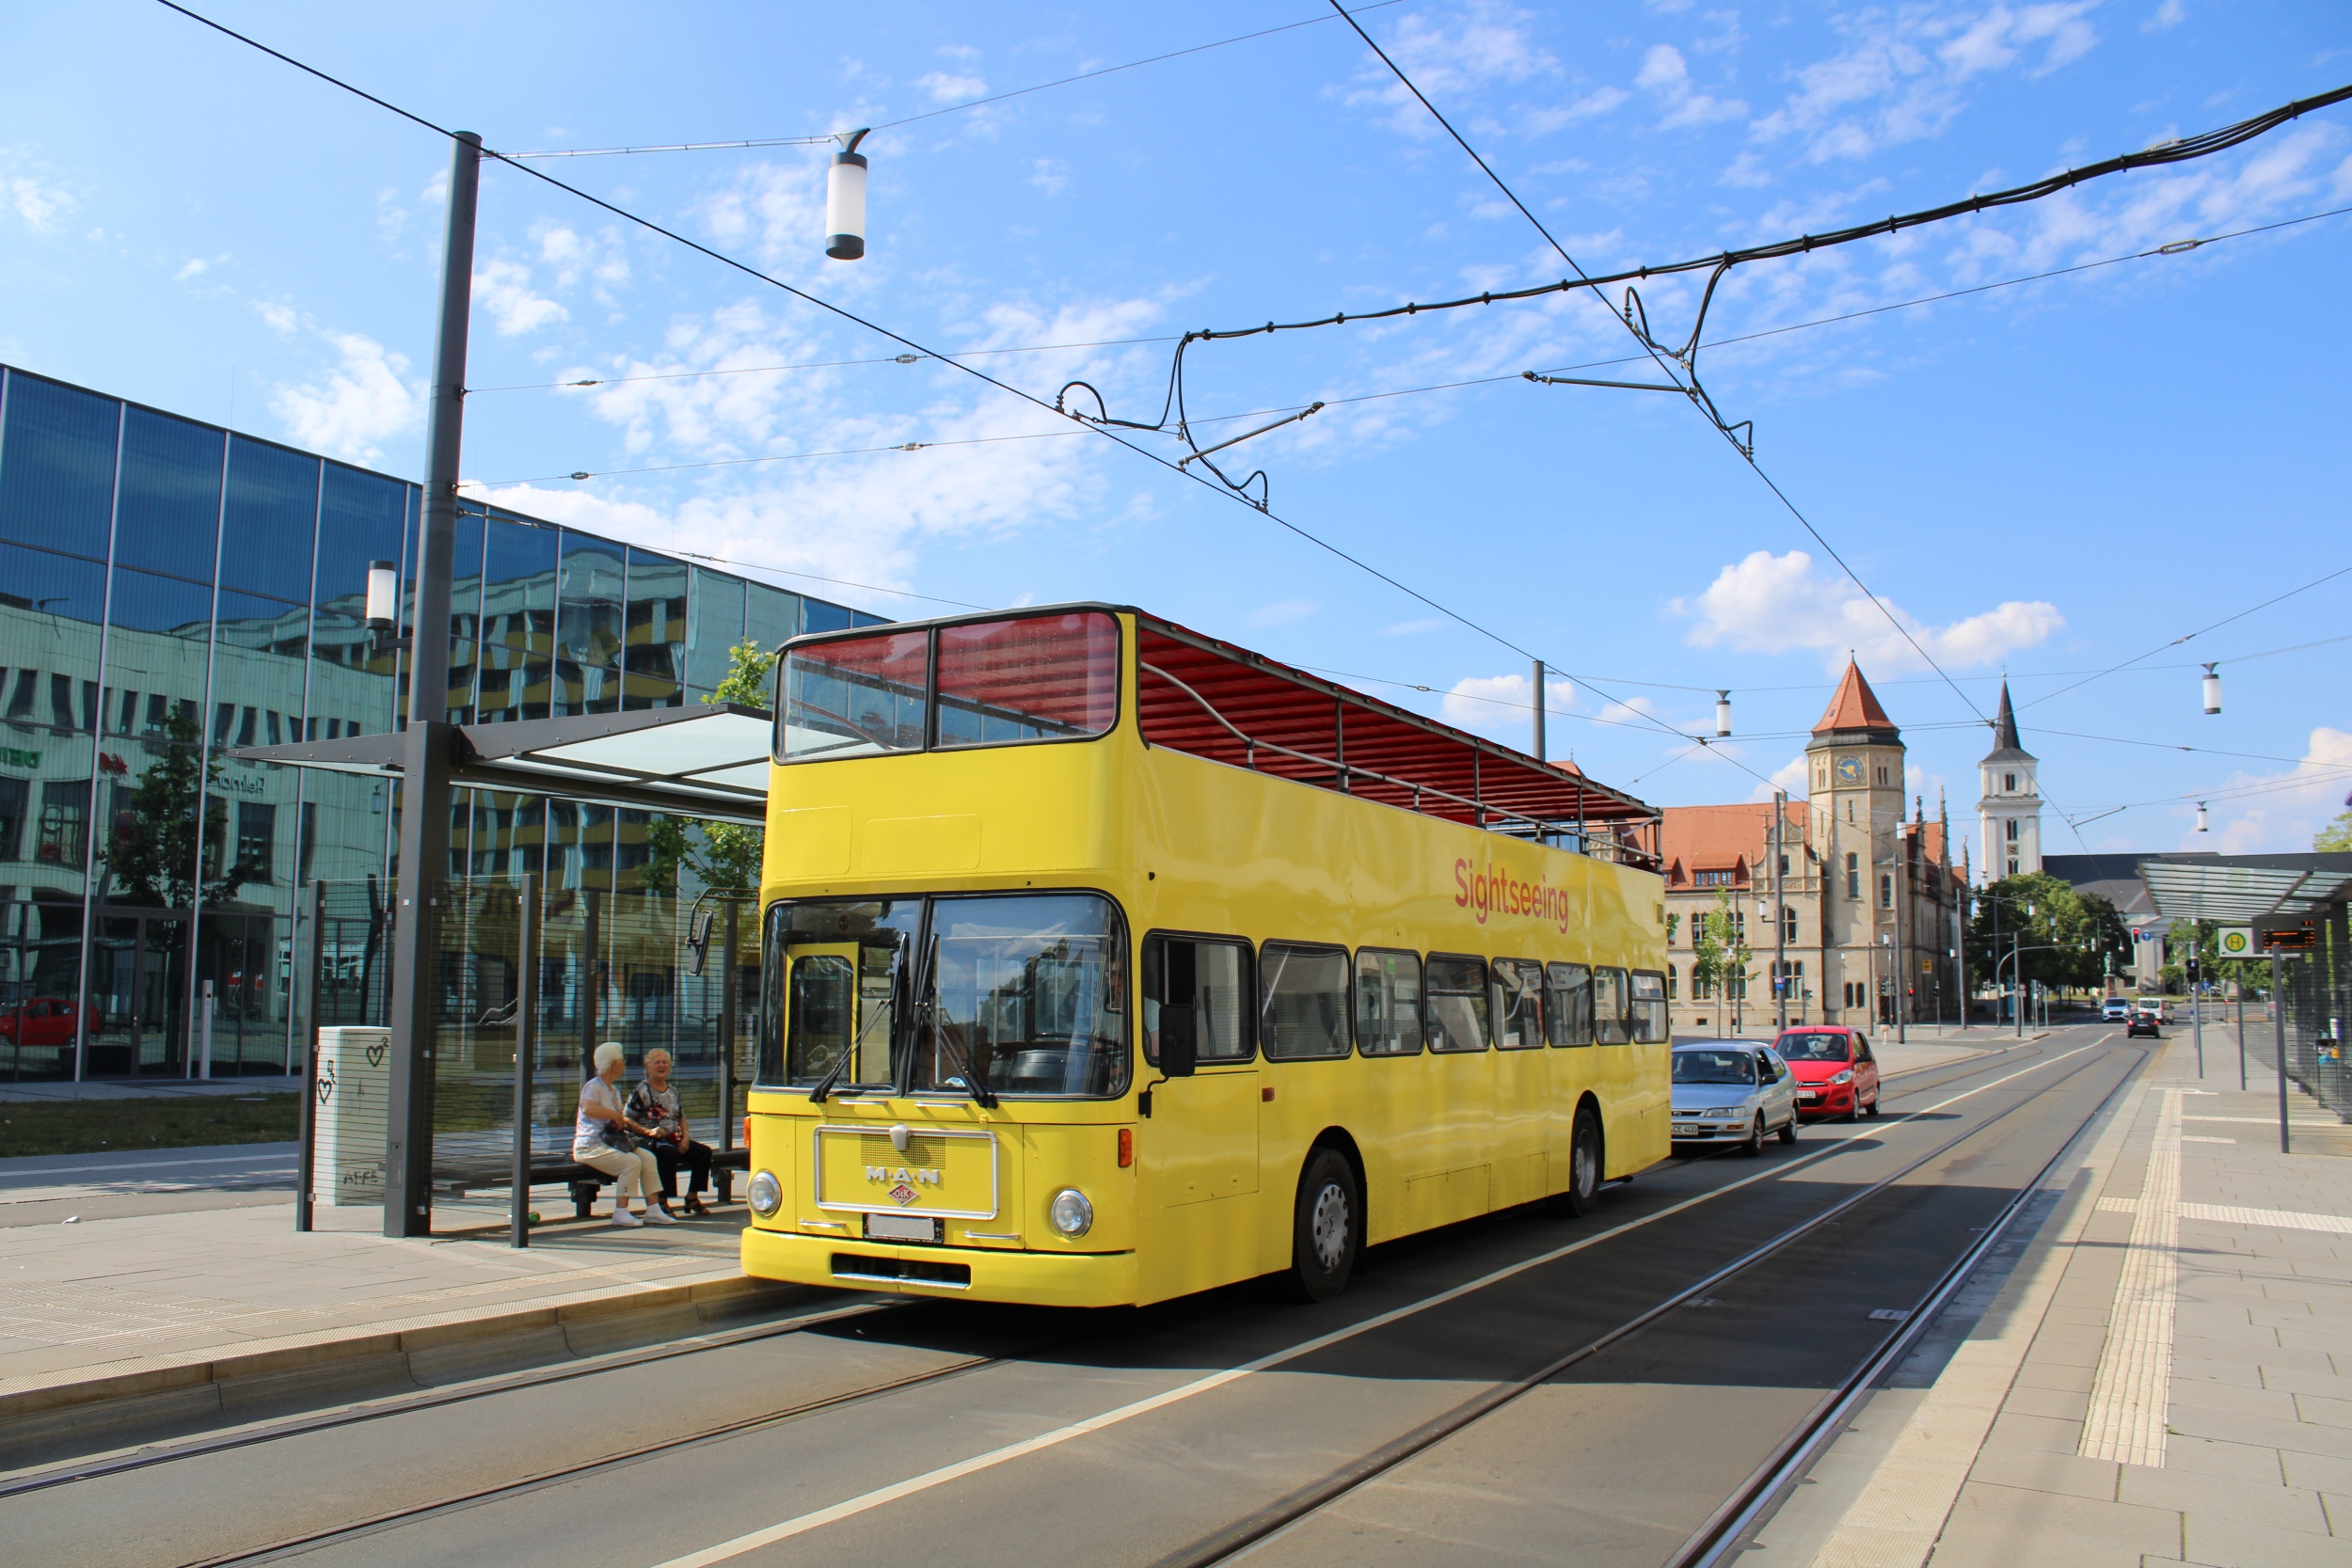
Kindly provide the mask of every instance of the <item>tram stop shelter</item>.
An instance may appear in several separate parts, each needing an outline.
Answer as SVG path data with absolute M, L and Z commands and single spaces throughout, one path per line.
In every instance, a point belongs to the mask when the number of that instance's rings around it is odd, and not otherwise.
M 2352 1121 L 2352 1082 L 2342 1060 L 2344 1022 L 2352 1016 L 2352 852 L 2306 852 L 2270 855 L 2147 857 L 2139 864 L 2140 876 L 2159 913 L 2179 922 L 2251 927 L 2259 950 L 2277 957 L 2277 1021 L 2273 1044 L 2283 1095 L 2285 1082 L 2293 1081 L 2345 1121 Z

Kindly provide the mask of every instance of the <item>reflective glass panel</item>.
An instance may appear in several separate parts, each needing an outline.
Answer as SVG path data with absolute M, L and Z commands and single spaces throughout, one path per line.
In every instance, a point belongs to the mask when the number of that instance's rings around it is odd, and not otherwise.
M 566 531 L 559 577 L 556 634 L 557 658 L 554 715 L 615 712 L 619 708 L 619 656 L 623 641 L 624 557 L 620 546 Z
M 1492 962 L 1497 1007 L 1495 1022 L 1497 1046 L 1505 1050 L 1533 1048 L 1544 1045 L 1542 990 L 1543 974 L 1542 965 L 1529 960 L 1501 958 Z
M 801 632 L 811 633 L 850 629 L 852 624 L 851 612 L 846 608 L 818 599 L 805 598 L 802 601 Z
M 1547 965 L 1548 1017 L 1550 1045 L 1557 1047 L 1588 1046 L 1594 1043 L 1590 972 L 1585 965 L 1555 962 Z
M 805 630 L 820 629 L 803 626 L 803 601 L 800 595 L 755 581 L 746 584 L 744 636 L 756 642 L 762 651 L 772 656 L 785 641 Z M 834 626 L 822 629 L 841 629 Z
M 1206 1063 L 1248 1061 L 1252 1056 L 1250 987 L 1251 952 L 1246 942 L 1154 935 L 1143 943 L 1141 987 L 1146 1059 L 1157 1063 L 1159 1018 L 1163 1004 L 1189 1005 L 1195 1011 L 1196 1061 Z
M 488 522 L 482 610 L 482 653 L 477 711 L 480 722 L 549 718 L 555 645 L 555 579 L 559 537 L 558 531 L 495 515 Z
M 864 637 L 795 648 L 786 659 L 783 759 L 788 760 L 865 755 L 922 749 L 925 743 L 925 688 L 928 634 L 915 632 Z
M 1426 999 L 1429 1049 L 1433 1052 L 1471 1052 L 1486 1050 L 1489 1038 L 1489 1000 L 1486 966 L 1482 958 L 1431 955 L 1426 967 Z
M 1349 1052 L 1349 963 L 1344 949 L 1269 942 L 1261 955 L 1261 1034 L 1263 1053 L 1270 1060 L 1343 1056 Z
M 310 596 L 312 558 L 321 466 L 319 459 L 241 437 L 230 438 L 227 503 L 221 577 L 222 585 L 307 604 Z
M 1367 1056 L 1417 1054 L 1422 1051 L 1424 1037 L 1421 958 L 1414 953 L 1366 949 L 1356 956 L 1356 1030 L 1359 1053 Z
M 114 402 L 11 371 L 6 378 L 6 436 L 0 438 L 0 537 L 103 560 L 107 556 L 119 405 Z
M 1651 972 L 1633 972 L 1630 975 L 1631 1038 L 1638 1043 L 1661 1043 L 1669 1040 L 1668 1006 L 1663 974 Z
M 1615 968 L 1596 968 L 1592 972 L 1596 1037 L 1598 1043 L 1604 1045 L 1630 1043 L 1632 1037 L 1629 996 L 1626 971 Z
M 116 563 L 161 572 L 209 584 L 213 580 L 221 494 L 223 438 L 219 431 L 143 409 L 130 408 L 125 413 L 121 497 L 116 527 Z M 293 596 L 307 597 L 307 583 Z
M 623 664 L 623 705 L 628 709 L 676 706 L 682 704 L 688 623 L 688 568 L 681 562 L 632 547 L 628 551 Z
M 937 690 L 940 745 L 951 745 L 1076 737 L 1101 734 L 1111 726 L 1117 712 L 1119 642 L 1117 622 L 1107 614 L 1090 611 L 1047 616 L 1033 616 L 941 628 L 939 635 Z
M 764 952 L 757 1081 L 764 1085 L 813 1085 L 840 1069 L 836 1084 L 843 1088 L 895 1085 L 895 1061 L 902 1026 L 913 1022 L 905 993 L 911 975 L 910 956 L 920 927 L 923 900 L 913 899 L 779 903 L 769 910 Z
M 686 678 L 689 685 L 707 691 L 718 686 L 729 672 L 729 650 L 744 637 L 746 584 L 743 579 L 697 566 L 692 569 L 691 616 L 687 636 Z

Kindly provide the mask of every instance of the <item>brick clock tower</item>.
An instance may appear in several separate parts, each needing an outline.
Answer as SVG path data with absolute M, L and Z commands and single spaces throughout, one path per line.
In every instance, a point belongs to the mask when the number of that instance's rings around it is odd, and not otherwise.
M 1850 661 L 1832 702 L 1814 729 L 1806 749 L 1813 838 L 1824 860 L 1823 945 L 1832 950 L 1841 974 L 1824 976 L 1825 1016 L 1867 1021 L 1881 1011 L 1878 998 L 1892 979 L 1892 954 L 1882 956 L 1883 937 L 1904 945 L 1898 925 L 1897 852 L 1903 817 L 1905 749 L 1896 727 L 1855 664 Z

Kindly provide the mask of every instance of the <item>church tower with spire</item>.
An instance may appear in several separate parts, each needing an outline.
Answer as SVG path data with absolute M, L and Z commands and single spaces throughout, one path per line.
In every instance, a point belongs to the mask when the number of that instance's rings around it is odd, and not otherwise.
M 2022 748 L 2010 691 L 2004 679 L 1994 728 L 1994 748 L 1980 761 L 1980 835 L 1982 873 L 1989 882 L 2011 875 L 2039 872 L 2042 865 L 2040 835 L 2042 802 L 2035 775 L 2039 760 Z

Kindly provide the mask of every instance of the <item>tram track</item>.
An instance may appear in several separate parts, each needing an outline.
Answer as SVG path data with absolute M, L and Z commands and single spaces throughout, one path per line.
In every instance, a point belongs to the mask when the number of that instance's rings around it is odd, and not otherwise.
M 1565 1370 L 1647 1329 L 1720 1284 L 1798 1243 L 2099 1062 L 2095 1055 L 1839 1202 L 1784 1229 L 1770 1240 L 1549 1363 L 1531 1376 L 1499 1386 L 1396 1439 L 1333 1475 L 1157 1563 L 1156 1568 L 1230 1561 L 1473 1424 Z M 238 1550 L 187 1560 L 182 1568 L 217 1568 L 278 1560 L 686 1449 L 744 1434 L 1017 1361 L 1044 1344 L 976 1356 L 559 1465 Z M 868 1301 L 752 1328 L 364 1406 L 51 1470 L 0 1484 L 0 1497 L 135 1471 L 396 1416 L 812 1330 L 863 1316 L 931 1305 L 922 1300 Z M 2046 1047 L 1916 1069 L 1896 1092 L 1909 1101 L 2007 1068 L 2006 1074 L 1917 1110 L 1890 1112 L 1886 1127 L 1927 1115 L 2106 1042 L 2101 1038 L 2053 1055 Z M 1576 1251 L 1848 1149 L 1852 1137 L 1597 1232 L 1546 1257 Z M 1066 1351 L 1073 1341 L 1057 1334 L 1049 1343 Z M 2007 1227 L 2017 1199 L 1998 1224 Z M 1906 1329 L 1928 1321 L 1917 1313 Z
M 2099 1063 L 2093 1057 L 2040 1090 L 1984 1118 L 1884 1176 L 1519 1378 L 1486 1390 L 1299 1491 L 1180 1551 L 1155 1559 L 1149 1568 L 1215 1568 L 1239 1560 L 1343 1499 L 1498 1412 L 1576 1366 L 1649 1328 L 1863 1206 Z M 2074 1127 L 2056 1151 L 2007 1201 L 1996 1217 L 1862 1363 L 1774 1448 L 1767 1459 L 1666 1561 L 1665 1568 L 1714 1568 L 1735 1550 L 1770 1507 L 1811 1464 L 1875 1383 L 1908 1353 L 1950 1298 L 1991 1253 L 2053 1169 L 2130 1083 L 2148 1057 L 2145 1052 Z M 2069 1055 L 2106 1042 L 2104 1036 Z

